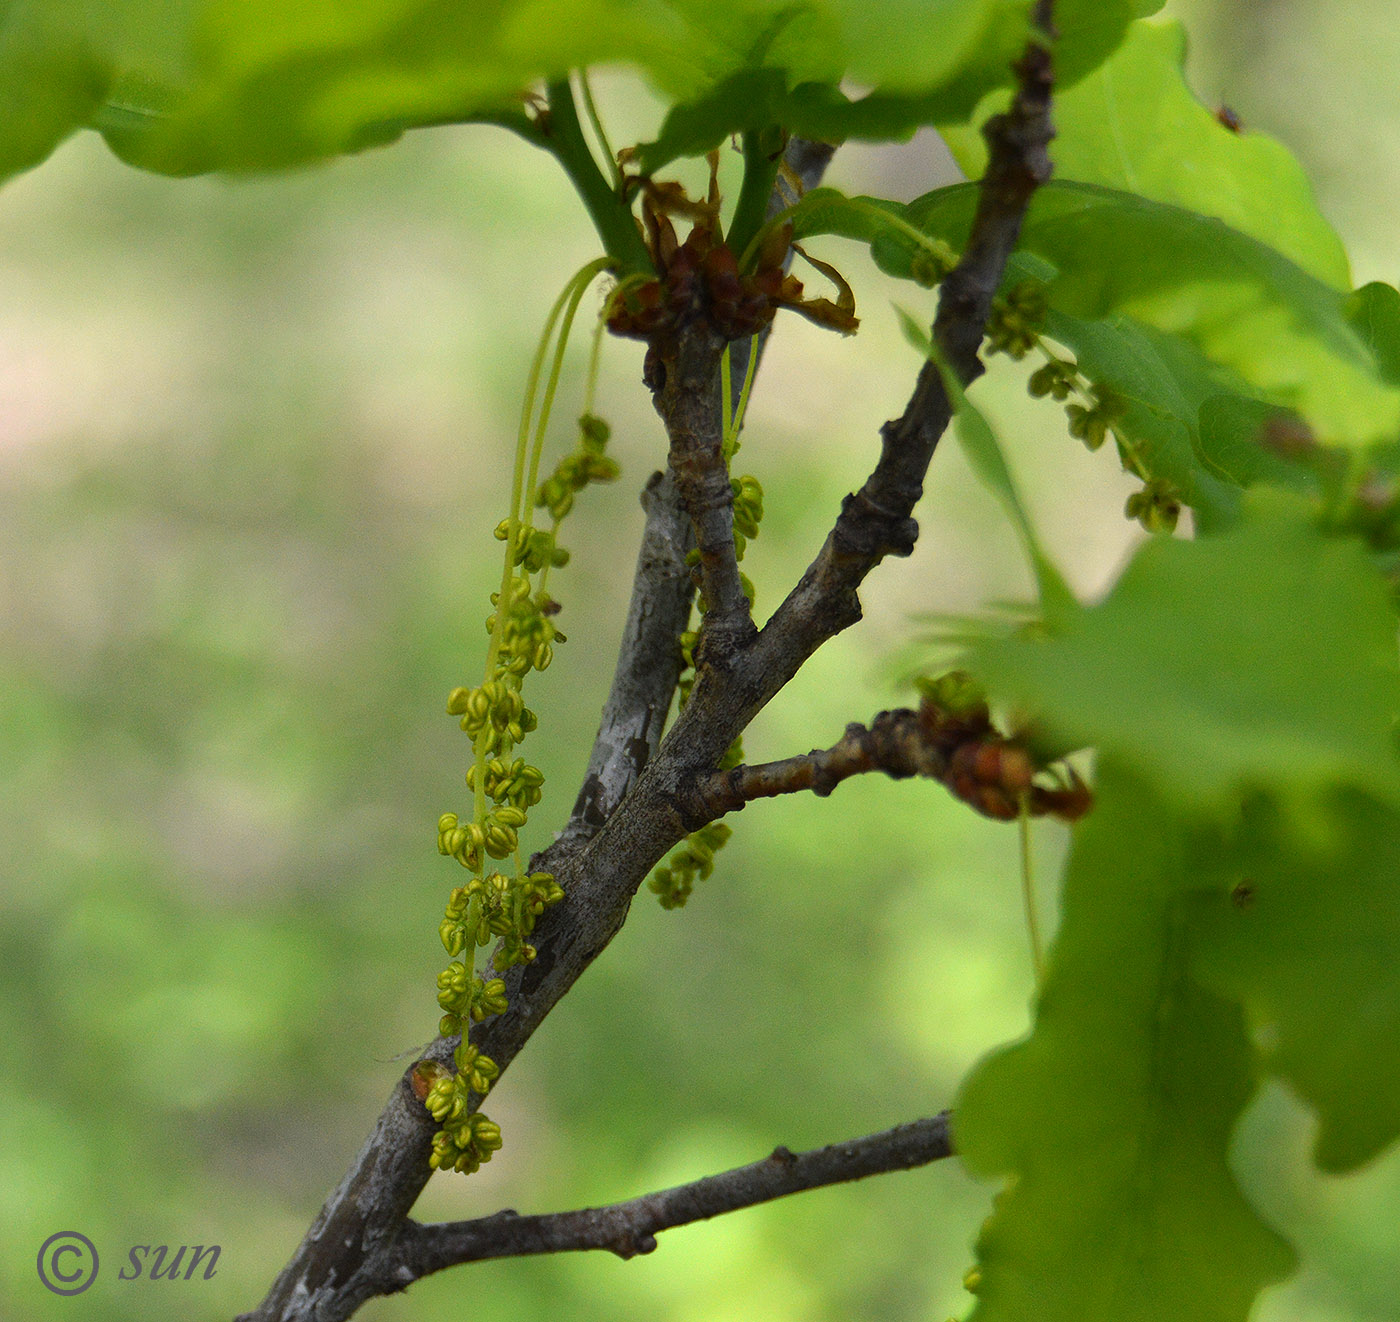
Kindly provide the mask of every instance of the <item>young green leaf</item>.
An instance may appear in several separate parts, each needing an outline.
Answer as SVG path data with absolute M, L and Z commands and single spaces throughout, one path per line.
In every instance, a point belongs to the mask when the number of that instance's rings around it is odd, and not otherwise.
M 1050 308 L 1087 321 L 1121 315 L 1189 342 L 1208 360 L 1229 369 L 1267 400 L 1296 409 L 1328 440 L 1356 443 L 1388 436 L 1400 425 L 1400 391 L 1382 381 L 1374 356 L 1349 319 L 1347 296 L 1314 278 L 1279 253 L 1209 217 L 1095 185 L 1053 181 L 1035 194 L 1022 233 L 1022 248 L 1049 263 L 1058 272 L 1045 289 Z M 935 191 L 908 204 L 902 215 L 921 229 L 957 248 L 966 240 L 976 202 L 976 186 L 960 185 Z
M 735 135 L 777 125 L 787 132 L 834 143 L 849 139 L 885 141 L 906 139 L 919 126 L 968 113 L 988 89 L 1009 81 L 1011 64 L 1027 35 L 1021 21 L 1003 22 L 988 46 L 968 48 L 966 61 L 936 76 L 954 46 L 945 45 L 939 56 L 912 70 L 914 90 L 879 87 L 857 98 L 846 95 L 832 78 L 803 79 L 791 66 L 752 59 L 693 98 L 681 101 L 669 111 L 656 140 L 640 146 L 636 160 L 642 171 L 652 173 L 679 157 L 700 155 Z M 961 6 L 963 19 L 990 21 L 997 3 Z M 881 26 L 897 19 L 894 5 L 866 9 L 864 17 Z M 887 41 L 880 52 L 883 58 L 908 47 L 901 41 Z M 912 31 L 928 32 L 927 18 L 915 17 Z
M 1206 812 L 1229 813 L 1241 793 L 1260 788 L 1294 798 L 1348 785 L 1365 788 L 1386 802 L 1400 804 L 1400 761 L 1392 731 L 1400 700 L 1395 618 L 1387 587 L 1358 542 L 1324 536 L 1308 503 L 1263 489 L 1246 497 L 1242 523 L 1224 535 L 1192 542 L 1158 537 L 1141 547 L 1105 600 L 1067 620 L 1052 637 L 990 641 L 976 649 L 967 665 L 995 694 L 1015 702 L 1034 730 L 1060 748 L 1092 746 L 1150 780 L 1164 799 Z
M 746 67 L 725 76 L 699 96 L 682 102 L 669 113 L 656 140 L 641 147 L 637 160 L 644 170 L 657 170 L 677 157 L 699 155 L 738 133 L 777 124 L 792 132 L 825 141 L 904 139 L 920 126 L 966 117 L 990 89 L 1011 83 L 1011 65 L 1031 34 L 1026 18 L 1029 5 L 993 0 L 975 4 L 902 0 L 897 4 L 829 6 L 841 11 L 839 31 L 844 74 L 875 89 L 855 98 L 839 89 L 838 78 L 818 75 L 784 59 L 781 42 L 759 55 L 751 50 Z M 1066 88 L 1097 66 L 1117 45 L 1133 19 L 1160 9 L 1160 0 L 1061 0 L 1054 15 L 1058 36 L 1055 47 L 1057 85 Z
M 1191 935 L 1180 842 L 1150 786 L 1109 758 L 1100 761 L 1095 808 L 1077 829 L 1066 876 L 1062 924 L 1054 944 L 1030 1037 L 983 1060 L 965 1084 L 954 1109 L 956 1148 L 974 1174 L 1010 1177 L 978 1241 L 978 1301 L 969 1322 L 1210 1322 L 1243 1322 L 1259 1289 L 1292 1270 L 1290 1249 L 1253 1212 L 1234 1183 L 1226 1162 L 1232 1129 L 1255 1089 L 1251 1050 L 1239 1005 L 1203 990 L 1191 981 Z
M 931 288 L 954 266 L 957 254 L 944 239 L 927 234 L 912 222 L 903 203 L 866 196 L 849 197 L 830 187 L 821 187 L 806 194 L 782 216 L 792 227 L 792 238 L 797 241 L 814 236 L 832 235 L 854 239 L 870 246 L 873 259 L 881 269 L 898 278 L 910 279 Z
M 1307 495 L 1319 495 L 1320 487 L 1317 472 L 1295 461 L 1299 454 L 1308 453 L 1311 442 L 1293 419 L 1268 403 L 1237 393 L 1218 393 L 1203 400 L 1198 411 L 1198 451 L 1206 467 L 1242 488 L 1264 483 Z
M 0 181 L 41 162 L 72 132 L 91 121 L 108 99 L 115 97 L 118 74 L 125 69 L 135 78 L 171 84 L 183 75 L 190 15 L 200 0 L 0 0 Z
M 1249 802 L 1234 837 L 1202 853 L 1202 872 L 1224 873 L 1224 883 L 1203 907 L 1199 976 L 1218 993 L 1244 1001 L 1258 1027 L 1264 1064 L 1316 1110 L 1319 1120 L 1314 1159 L 1332 1173 L 1355 1168 L 1400 1136 L 1400 909 L 1395 880 L 1400 876 L 1400 811 L 1358 791 L 1342 791 L 1329 798 L 1323 808 L 1298 821 L 1275 799 Z
M 594 63 L 626 64 L 640 71 L 678 109 L 642 159 L 647 168 L 718 145 L 730 133 L 774 125 L 824 138 L 902 138 L 920 124 L 968 115 L 990 89 L 1011 82 L 1011 64 L 1031 34 L 1031 0 L 900 0 L 875 6 L 856 0 L 536 0 L 465 5 L 433 0 L 367 0 L 289 5 L 272 0 L 78 0 L 66 5 L 10 0 L 0 43 L 0 83 L 13 112 L 0 119 L 0 176 L 36 163 L 79 124 L 96 124 L 124 160 L 165 173 L 271 169 L 387 143 L 411 127 L 482 119 L 524 125 L 522 99 L 532 86 Z M 1084 75 L 1108 54 L 1136 14 L 1157 8 L 1154 0 L 1061 0 L 1057 54 L 1064 83 Z M 839 89 L 846 78 L 872 89 L 854 100 Z
M 63 32 L 61 23 L 43 21 L 50 16 L 42 0 L 9 8 L 0 35 L 0 145 L 0 179 L 37 165 L 66 137 L 89 118 L 105 94 L 110 79 L 107 70 L 75 34 Z
M 1383 379 L 1394 385 L 1400 385 L 1400 291 L 1381 282 L 1371 282 L 1357 290 L 1350 296 L 1346 306 L 1348 320 L 1374 357 Z
M 417 125 L 506 116 L 532 85 L 590 64 L 627 64 L 641 71 L 665 97 L 686 107 L 680 149 L 691 152 L 716 145 L 727 133 L 777 122 L 799 131 L 805 123 L 772 100 L 781 81 L 783 107 L 805 104 L 787 93 L 804 85 L 834 90 L 843 77 L 856 79 L 895 101 L 933 98 L 934 114 L 956 104 L 968 111 L 989 87 L 1010 80 L 1009 64 L 1026 38 L 1029 0 L 905 0 L 875 7 L 852 0 L 813 0 L 797 5 L 777 0 L 549 0 L 467 6 L 412 0 L 365 0 L 352 7 L 323 3 L 289 7 L 274 0 L 206 0 L 195 36 L 201 65 L 174 110 L 153 120 L 147 133 L 110 134 L 125 157 L 149 168 L 181 173 L 202 169 L 267 169 L 380 144 Z M 808 96 L 805 100 L 824 113 L 827 98 Z M 962 88 L 950 102 L 942 90 Z
M 1318 209 L 1303 169 L 1284 145 L 1262 133 L 1233 131 L 1194 96 L 1184 77 L 1186 37 L 1179 23 L 1134 23 L 1116 52 L 1075 87 L 1058 91 L 1055 107 L 1056 138 L 1050 149 L 1056 178 L 1101 185 L 1210 216 L 1272 248 L 1321 281 L 1340 289 L 1350 288 L 1349 266 L 1339 238 Z M 986 148 L 976 132 L 948 132 L 958 161 L 972 178 L 981 173 Z M 993 109 L 989 104 L 974 117 L 980 122 Z

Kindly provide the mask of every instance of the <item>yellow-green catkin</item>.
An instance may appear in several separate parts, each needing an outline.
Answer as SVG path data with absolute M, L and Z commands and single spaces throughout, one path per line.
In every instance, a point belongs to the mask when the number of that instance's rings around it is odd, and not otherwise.
M 586 266 L 570 281 L 552 310 L 532 364 L 517 445 L 510 513 L 494 530 L 505 546 L 501 586 L 490 598 L 494 611 L 486 622 L 490 638 L 482 684 L 456 688 L 448 696 L 447 709 L 472 741 L 473 758 L 465 777 L 473 802 L 470 817 L 446 812 L 437 820 L 438 851 L 468 869 L 471 879 L 451 892 L 438 933 L 452 961 L 438 977 L 439 1032 L 462 1037 L 454 1057 L 456 1073 L 441 1072 L 427 1089 L 424 1104 L 440 1125 L 429 1160 L 433 1168 L 473 1172 L 501 1146 L 500 1128 L 472 1106 L 472 1097 L 485 1098 L 500 1069 L 469 1040 L 471 1026 L 508 1009 L 503 973 L 535 958 L 530 939 L 540 913 L 564 897 L 552 875 L 520 865 L 519 834 L 542 794 L 543 774 L 516 751 L 537 726 L 537 718 L 522 697 L 525 677 L 552 664 L 555 646 L 566 641 L 554 622 L 559 608 L 545 590 L 549 570 L 566 563 L 569 555 L 557 544 L 557 526 L 584 485 L 617 477 L 617 465 L 605 455 L 608 427 L 587 408 L 576 447 L 542 483 L 538 481 L 541 454 L 569 330 L 588 286 L 607 264 L 601 259 Z M 556 324 L 559 331 L 540 409 L 532 431 L 535 398 Z M 496 943 L 488 968 L 478 973 L 475 951 Z M 534 509 L 547 509 L 553 521 L 548 530 L 534 528 Z
M 1084 377 L 1077 363 L 1049 349 L 1039 334 L 1039 323 L 1033 319 L 1035 300 L 1027 295 L 1020 310 L 1006 301 L 998 307 L 1000 335 L 992 340 L 991 347 L 1019 358 L 1036 347 L 1046 359 L 1028 378 L 1028 390 L 1034 398 L 1050 398 L 1064 405 L 1069 434 L 1094 452 L 1112 435 L 1123 470 L 1142 480 L 1145 485 L 1126 499 L 1124 514 L 1138 521 L 1147 532 L 1171 534 L 1176 528 L 1183 504 L 1183 494 L 1170 479 L 1155 474 L 1124 426 L 1129 410 L 1128 402 L 1109 386 Z

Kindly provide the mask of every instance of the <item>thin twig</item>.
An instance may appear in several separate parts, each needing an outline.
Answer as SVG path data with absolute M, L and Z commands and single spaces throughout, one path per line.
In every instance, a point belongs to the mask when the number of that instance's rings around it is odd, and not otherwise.
M 982 130 L 989 146 L 988 166 L 980 185 L 978 205 L 968 243 L 958 264 L 942 283 L 934 333 L 941 348 L 965 386 L 983 372 L 976 353 L 1009 255 L 1014 250 L 1031 196 L 1052 175 L 1048 147 L 1055 134 L 1050 116 L 1053 85 L 1053 62 L 1049 46 L 1032 41 L 1016 65 L 1018 86 L 1010 110 L 989 120 Z M 1054 37 L 1049 0 L 1039 0 L 1034 20 L 1047 37 Z
M 854 722 L 848 725 L 842 738 L 830 747 L 772 762 L 740 766 L 699 776 L 683 795 L 683 811 L 696 828 L 736 810 L 755 800 L 808 790 L 825 798 L 843 781 L 858 774 L 881 771 L 895 779 L 919 776 L 941 779 L 949 769 L 949 750 L 940 743 L 918 712 L 908 709 L 880 712 L 869 727 Z
M 507 1211 L 475 1220 L 433 1224 L 410 1223 L 385 1268 L 382 1293 L 397 1291 L 423 1276 L 455 1265 L 487 1259 L 584 1250 L 608 1250 L 625 1259 L 655 1250 L 659 1232 L 822 1186 L 923 1166 L 953 1154 L 947 1112 L 862 1138 L 798 1154 L 781 1147 L 759 1162 L 602 1208 L 523 1217 Z
M 940 781 L 957 797 L 995 820 L 1051 815 L 1074 821 L 1091 807 L 1092 795 L 1071 771 L 1064 771 L 1057 786 L 1033 783 L 1042 770 L 1023 741 L 1002 736 L 991 723 L 984 705 L 964 714 L 949 713 L 926 701 L 919 710 L 901 709 L 880 712 L 868 727 L 851 722 L 840 740 L 828 748 L 780 760 L 699 774 L 679 792 L 677 808 L 692 831 L 756 800 L 807 790 L 825 798 L 843 781 L 861 773 L 882 772 L 895 780 L 918 776 Z
M 925 362 L 903 416 L 883 425 L 881 456 L 860 491 L 847 497 L 823 548 L 745 654 L 742 671 L 708 687 L 702 674 L 687 712 L 694 723 L 715 720 L 714 705 L 729 708 L 740 731 L 821 645 L 862 617 L 858 589 L 869 572 L 887 555 L 910 555 L 919 527 L 912 516 L 932 455 L 951 418 L 952 409 L 936 365 Z M 1009 111 L 986 124 L 989 160 L 968 242 L 958 263 L 942 284 L 934 333 L 945 356 L 965 385 L 984 370 L 977 355 L 991 307 L 1033 193 L 1050 175 L 1052 62 L 1047 46 L 1033 41 L 1017 65 L 1018 88 Z M 1040 0 L 1035 18 L 1047 36 L 1052 32 L 1048 0 Z
M 647 515 L 616 670 L 578 798 L 560 838 L 561 844 L 581 843 L 593 835 L 614 811 L 657 749 L 682 662 L 677 639 L 688 620 L 694 585 L 684 558 L 694 544 L 694 534 L 670 471 L 653 475 L 641 498 Z M 793 179 L 804 192 L 818 186 L 835 149 L 832 145 L 794 137 L 785 150 L 786 177 L 780 177 L 767 206 L 771 217 L 796 200 Z M 737 398 L 748 375 L 753 341 L 745 337 L 729 344 L 731 395 Z M 772 323 L 759 330 L 756 349 L 759 366 Z

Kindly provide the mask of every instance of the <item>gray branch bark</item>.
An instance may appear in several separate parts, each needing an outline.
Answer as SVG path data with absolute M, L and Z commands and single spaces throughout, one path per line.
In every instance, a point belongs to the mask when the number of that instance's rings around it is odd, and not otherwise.
M 647 515 L 616 669 L 579 796 L 559 841 L 567 846 L 583 843 L 607 821 L 657 749 L 683 664 L 677 639 L 689 621 L 693 587 L 685 556 L 694 543 L 693 531 L 670 472 L 654 474 L 641 497 Z

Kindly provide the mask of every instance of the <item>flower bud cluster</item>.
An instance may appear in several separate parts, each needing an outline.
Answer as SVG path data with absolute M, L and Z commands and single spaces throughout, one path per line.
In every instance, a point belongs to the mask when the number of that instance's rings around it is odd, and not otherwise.
M 513 563 L 526 569 L 527 573 L 538 573 L 548 564 L 555 567 L 562 567 L 568 563 L 570 556 L 568 551 L 556 545 L 554 530 L 532 529 L 520 537 L 513 555 Z M 501 521 L 493 532 L 497 540 L 506 541 L 509 537 L 509 519 Z
M 1111 434 L 1114 438 L 1123 468 L 1143 480 L 1145 487 L 1127 498 L 1124 515 L 1137 520 L 1149 533 L 1172 532 L 1177 525 L 1183 501 L 1180 492 L 1170 480 L 1152 474 L 1121 425 L 1128 412 L 1127 402 L 1109 387 L 1083 378 L 1076 363 L 1054 355 L 1043 344 L 1039 346 L 1048 360 L 1031 374 L 1028 383 L 1029 394 L 1037 398 L 1051 398 L 1065 404 L 1069 435 L 1084 442 L 1089 451 L 1097 451 Z
M 1154 533 L 1163 532 L 1170 533 L 1176 528 L 1182 505 L 1180 494 L 1176 487 L 1168 480 L 1154 477 L 1149 480 L 1143 489 L 1130 495 L 1125 504 L 1125 516 L 1138 520 L 1145 530 Z
M 433 1139 L 429 1162 L 431 1168 L 474 1174 L 502 1145 L 501 1128 L 480 1112 L 468 1112 L 469 1090 L 464 1087 L 461 1074 L 434 1085 L 425 1104 L 442 1127 Z
M 919 246 L 911 256 L 909 274 L 914 282 L 925 288 L 934 288 L 956 267 L 958 255 L 944 240 L 935 239 L 930 241 L 928 246 Z
M 1019 283 L 993 301 L 986 328 L 988 352 L 1004 352 L 1018 361 L 1039 344 L 1040 330 L 1044 323 L 1047 309 L 1043 287 L 1038 281 L 1028 280 Z
M 1085 393 L 1090 401 L 1087 405 L 1074 402 L 1066 405 L 1069 435 L 1084 442 L 1088 450 L 1095 451 L 1102 446 L 1110 432 L 1126 413 L 1125 403 L 1105 387 L 1086 386 Z
M 572 507 L 575 495 L 591 483 L 613 481 L 621 472 L 616 462 L 604 453 L 611 429 L 602 419 L 586 413 L 580 419 L 580 440 L 575 450 L 561 460 L 554 473 L 539 486 L 535 499 L 537 506 L 548 509 L 556 523 L 564 518 Z
M 447 714 L 459 716 L 460 728 L 477 743 L 482 741 L 486 752 L 502 750 L 520 741 L 537 727 L 537 718 L 534 712 L 525 707 L 519 686 L 519 675 L 515 674 L 508 661 L 498 668 L 497 676 L 475 688 L 458 687 L 448 695 Z
M 549 873 L 539 872 L 508 876 L 499 872 L 492 872 L 453 890 L 438 932 L 449 955 L 458 955 L 465 949 L 488 945 L 493 938 L 501 938 L 492 962 L 496 972 L 503 972 L 515 964 L 528 962 L 534 958 L 534 948 L 523 941 L 533 932 L 537 918 L 545 908 L 563 899 L 563 892 Z
M 510 804 L 498 805 L 486 813 L 483 820 L 462 822 L 454 813 L 442 814 L 438 824 L 438 849 L 440 854 L 456 858 L 464 867 L 478 871 L 483 865 L 483 855 L 502 860 L 518 848 L 518 830 L 525 824 L 526 814 L 523 809 Z
M 523 809 L 528 809 L 539 802 L 544 777 L 537 767 L 526 764 L 522 758 L 515 758 L 508 765 L 502 758 L 493 758 L 484 765 L 483 777 L 486 794 L 498 803 L 506 802 Z M 475 763 L 468 768 L 465 779 L 469 789 L 476 789 L 478 767 Z
M 438 1001 L 445 1013 L 439 1024 L 439 1031 L 444 1037 L 459 1033 L 470 1023 L 478 1023 L 491 1016 L 503 1013 L 508 1005 L 502 978 L 483 979 L 459 959 L 438 975 Z M 443 929 L 451 920 L 444 919 Z
M 491 603 L 495 610 L 485 621 L 487 632 L 497 641 L 497 669 L 520 680 L 532 669 L 543 671 L 553 660 L 553 643 L 567 641 L 552 621 L 561 607 L 541 588 L 532 592 L 529 576 L 511 579 L 509 598 L 502 617 L 499 591 L 491 594 Z M 541 566 L 541 576 L 553 561 Z M 527 726 L 525 734 L 535 727 Z
M 1092 807 L 1092 795 L 1072 767 L 1038 758 L 1025 735 L 999 733 L 992 721 L 984 689 L 965 671 L 954 671 L 934 677 L 921 677 L 915 682 L 921 696 L 918 717 L 929 750 L 943 767 L 937 776 L 954 795 L 987 817 L 1008 822 L 1026 813 L 1032 816 L 1051 815 L 1074 822 Z
M 713 870 L 715 854 L 731 836 L 731 829 L 722 823 L 714 822 L 687 836 L 671 853 L 666 863 L 656 868 L 647 885 L 658 897 L 662 908 L 671 909 L 683 906 L 691 893 L 696 880 L 709 878 Z
M 733 524 L 737 559 L 742 561 L 748 540 L 757 537 L 763 513 L 763 490 L 758 480 L 750 474 L 736 479 L 730 478 L 734 501 Z

